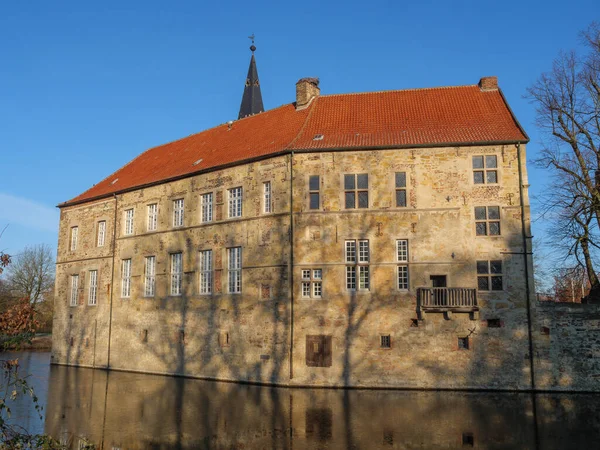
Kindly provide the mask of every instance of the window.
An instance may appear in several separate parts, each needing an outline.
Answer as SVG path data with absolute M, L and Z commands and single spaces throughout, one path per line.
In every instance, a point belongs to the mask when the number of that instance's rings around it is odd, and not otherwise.
M 106 227 L 106 221 L 99 221 L 97 227 L 97 247 L 103 247 L 105 243 Z
M 89 273 L 89 283 L 88 300 L 88 304 L 92 306 L 97 305 L 97 274 L 98 274 L 97 270 L 90 270 Z
M 498 260 L 493 260 L 491 261 L 477 261 L 477 282 L 479 291 L 503 291 L 502 261 Z
M 345 209 L 364 208 L 368 208 L 369 204 L 368 195 L 368 174 L 346 174 L 344 177 L 345 205 Z
M 228 256 L 228 289 L 229 293 L 241 293 L 241 247 L 227 248 Z
M 485 156 L 473 156 L 472 161 L 473 169 L 474 184 L 494 184 L 498 182 L 497 167 L 497 155 L 487 155 Z
M 272 203 L 271 205 L 272 200 L 271 183 L 270 181 L 263 183 L 263 190 L 264 200 L 263 198 L 264 207 L 263 209 L 264 213 L 271 213 L 272 211 Z
M 178 199 L 173 201 L 173 227 L 182 227 L 184 223 L 184 199 Z
M 469 339 L 469 337 L 458 337 L 458 343 L 457 341 L 458 346 L 458 350 L 469 350 L 470 346 Z
M 70 306 L 77 306 L 78 287 L 79 275 L 71 275 L 71 283 L 70 302 Z
M 127 235 L 132 235 L 134 231 L 134 209 L 129 209 L 125 210 L 125 225 L 124 234 Z
M 228 206 L 229 218 L 234 218 L 242 216 L 242 187 L 237 187 L 228 190 Z
M 149 256 L 145 258 L 145 272 L 144 297 L 154 297 L 155 293 L 155 276 L 156 272 L 155 265 L 155 256 Z
M 158 204 L 154 203 L 155 204 L 150 204 L 147 206 L 148 218 L 147 227 L 147 231 L 153 231 L 157 230 L 158 210 Z
M 200 294 L 212 294 L 212 250 L 205 250 L 200 252 Z
M 172 253 L 171 256 L 171 276 L 170 295 L 178 296 L 182 294 L 182 273 L 183 275 L 182 266 L 182 253 Z
M 346 289 L 353 290 L 357 289 L 357 271 L 358 273 L 358 290 L 369 290 L 370 286 L 370 280 L 369 263 L 370 261 L 369 240 L 358 240 L 358 259 L 357 256 L 357 241 L 353 240 L 345 241 L 346 282 Z
M 407 207 L 406 177 L 406 172 L 395 172 L 395 189 L 396 207 Z
M 488 206 L 490 207 L 481 206 L 475 208 L 476 236 L 496 235 L 500 235 L 500 208 L 497 206 Z
M 380 347 L 383 348 L 391 348 L 391 335 L 381 335 L 380 338 Z
M 320 209 L 320 175 L 313 175 L 309 177 L 309 209 L 316 210 Z
M 213 193 L 207 193 L 202 195 L 201 196 L 201 223 L 211 222 L 213 219 Z
M 72 227 L 71 230 L 70 249 L 71 251 L 75 251 L 77 247 L 78 241 L 78 227 Z
M 322 298 L 322 269 L 302 269 L 302 298 Z
M 397 255 L 397 263 L 403 263 L 405 264 L 399 264 L 397 268 L 397 286 L 399 290 L 409 290 L 408 264 L 408 240 L 396 240 L 397 247 L 396 251 Z
M 122 262 L 122 293 L 121 295 L 124 299 L 130 297 L 131 291 L 131 259 L 123 259 Z

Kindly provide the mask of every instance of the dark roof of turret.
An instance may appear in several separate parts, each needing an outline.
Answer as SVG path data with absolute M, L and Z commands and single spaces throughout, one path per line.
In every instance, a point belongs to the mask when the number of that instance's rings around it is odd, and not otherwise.
M 262 98 L 258 74 L 254 52 L 256 48 L 253 43 L 251 47 L 252 53 L 246 81 L 241 104 L 238 119 L 259 113 L 264 112 L 264 108 Z

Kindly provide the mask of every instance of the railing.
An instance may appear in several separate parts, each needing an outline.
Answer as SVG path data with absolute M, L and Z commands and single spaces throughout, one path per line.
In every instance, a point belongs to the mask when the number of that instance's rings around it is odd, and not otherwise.
M 476 289 L 470 288 L 417 288 L 417 301 L 420 308 L 426 310 L 455 311 L 477 311 L 478 307 L 477 302 Z

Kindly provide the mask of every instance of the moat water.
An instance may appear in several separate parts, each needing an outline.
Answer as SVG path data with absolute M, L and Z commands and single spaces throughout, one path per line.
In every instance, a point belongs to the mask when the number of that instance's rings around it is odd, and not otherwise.
M 50 434 L 73 449 L 79 449 L 84 442 L 90 442 L 100 449 L 451 449 L 459 448 L 498 449 L 600 449 L 600 395 L 584 394 L 549 394 L 362 390 L 295 389 L 262 387 L 149 375 L 49 366 L 49 353 L 22 353 L 9 355 L 19 358 L 23 370 L 31 374 L 30 380 L 44 408 L 41 420 L 28 397 L 22 397 L 13 406 L 13 421 L 32 432 Z

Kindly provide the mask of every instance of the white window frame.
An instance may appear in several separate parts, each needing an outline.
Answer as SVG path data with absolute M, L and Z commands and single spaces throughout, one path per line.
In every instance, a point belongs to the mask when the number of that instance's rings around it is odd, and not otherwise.
M 206 193 L 201 195 L 201 223 L 205 223 L 212 222 L 213 218 L 213 193 Z
M 173 228 L 184 227 L 184 208 L 185 204 L 183 198 L 173 200 Z
M 183 261 L 182 252 L 170 254 L 170 263 L 171 267 L 170 272 L 171 276 L 170 291 L 170 296 L 182 296 L 183 266 Z
M 144 289 L 144 297 L 155 297 L 156 266 L 156 257 L 154 255 L 145 257 L 145 266 Z
M 397 239 L 396 242 L 396 262 L 398 263 L 397 267 L 396 286 L 398 290 L 403 291 L 407 291 L 410 289 L 409 276 L 409 269 L 408 265 L 409 261 L 409 241 L 406 239 Z
M 124 211 L 125 218 L 124 231 L 124 235 L 133 235 L 134 231 L 134 211 L 133 207 L 128 209 Z
M 97 306 L 98 277 L 98 270 L 89 270 L 89 279 L 88 284 L 89 282 L 88 297 L 88 305 L 93 306 Z
M 71 231 L 70 248 L 71 251 L 75 251 L 77 249 L 78 241 L 78 226 L 73 226 L 75 227 L 71 227 Z
M 201 295 L 208 295 L 212 294 L 213 272 L 213 253 L 211 249 L 200 251 L 200 278 L 199 282 L 200 292 Z
M 102 247 L 105 245 L 106 231 L 106 221 L 103 220 L 98 222 L 97 235 L 97 239 L 96 241 L 97 247 Z
M 302 298 L 310 298 L 321 299 L 323 296 L 323 272 L 321 268 L 312 268 L 308 269 L 302 269 L 301 274 L 301 294 Z
M 242 187 L 237 187 L 228 189 L 228 218 L 237 218 L 242 217 L 243 207 L 243 191 Z
M 74 307 L 78 305 L 78 295 L 79 275 L 77 274 L 72 274 L 71 277 L 70 303 L 70 306 Z
M 369 240 L 363 239 L 358 240 L 345 240 L 346 281 L 346 289 L 352 291 L 370 291 L 370 245 Z
M 147 231 L 156 231 L 158 223 L 158 203 L 147 204 Z
M 242 246 L 236 247 L 227 248 L 228 264 L 228 292 L 232 294 L 240 294 L 242 291 Z
M 263 183 L 263 212 L 266 214 L 272 213 L 272 188 L 271 181 L 267 181 Z
M 132 259 L 123 259 L 121 265 L 121 275 L 122 281 L 121 298 L 130 298 L 131 294 L 131 269 Z

